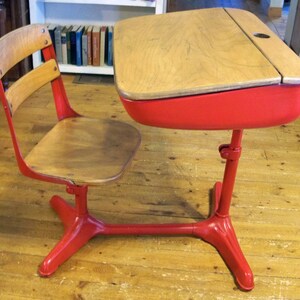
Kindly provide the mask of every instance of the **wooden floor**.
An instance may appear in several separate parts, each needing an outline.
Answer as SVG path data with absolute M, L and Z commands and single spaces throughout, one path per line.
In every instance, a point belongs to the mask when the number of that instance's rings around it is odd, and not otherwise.
M 243 142 L 243 152 L 238 174 L 231 212 L 233 222 L 242 248 L 255 274 L 255 289 L 248 293 L 241 292 L 236 287 L 230 273 L 214 248 L 202 241 L 191 237 L 97 237 L 65 263 L 50 279 L 40 278 L 37 274 L 37 267 L 63 233 L 63 228 L 57 217 L 48 204 L 50 197 L 56 193 L 71 201 L 70 195 L 65 192 L 64 187 L 32 180 L 19 174 L 16 164 L 2 109 L 1 108 L 0 129 L 0 176 L 0 299 L 177 299 L 195 300 L 200 299 L 300 299 L 300 213 L 299 209 L 300 181 L 300 119 L 292 124 L 267 129 L 247 130 Z M 209 192 L 215 181 L 222 179 L 224 161 L 219 157 L 217 149 L 220 144 L 230 142 L 230 131 L 186 131 L 151 128 L 134 123 L 123 109 L 113 85 L 72 84 L 73 76 L 65 76 L 66 87 L 72 104 L 77 111 L 95 117 L 121 120 L 133 124 L 141 131 L 143 141 L 132 167 L 118 183 L 90 189 L 89 203 L 92 214 L 109 222 L 190 222 L 206 218 L 209 210 Z M 26 153 L 55 122 L 54 106 L 49 99 L 50 91 L 48 86 L 31 98 L 16 114 L 17 129 L 23 138 L 22 145 Z

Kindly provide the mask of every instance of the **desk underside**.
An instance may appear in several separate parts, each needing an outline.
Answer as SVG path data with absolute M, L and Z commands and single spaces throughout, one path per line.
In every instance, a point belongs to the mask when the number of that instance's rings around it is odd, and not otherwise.
M 144 101 L 131 100 L 121 97 L 124 107 L 132 118 L 138 122 L 146 125 L 167 128 L 183 129 L 214 130 L 244 129 L 276 126 L 288 123 L 296 119 L 300 116 L 300 85 L 272 85 L 267 86 L 248 88 L 221 92 L 164 99 L 159 99 Z

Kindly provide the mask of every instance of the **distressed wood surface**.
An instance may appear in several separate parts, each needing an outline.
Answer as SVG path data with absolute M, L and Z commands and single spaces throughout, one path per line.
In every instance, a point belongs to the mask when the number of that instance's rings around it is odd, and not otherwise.
M 36 24 L 25 26 L 14 31 L 14 33 L 3 37 L 0 40 L 0 46 L 1 50 L 0 55 L 0 78 L 17 63 L 33 53 L 48 46 L 52 44 L 50 36 L 44 24 Z M 7 58 L 10 57 L 10 59 Z
M 241 29 L 238 23 L 222 8 L 214 8 L 212 9 L 192 10 L 145 17 L 134 18 L 120 21 L 116 24 L 114 32 L 114 65 L 117 87 L 123 97 L 135 100 L 143 100 L 173 97 L 198 94 L 281 83 L 281 77 L 273 65 L 261 52 Z M 251 19 L 254 29 L 257 24 L 259 30 L 262 24 L 255 16 Z
M 37 277 L 37 267 L 62 235 L 63 227 L 48 202 L 53 194 L 59 194 L 72 204 L 72 196 L 67 194 L 63 186 L 41 182 L 22 176 L 17 169 L 5 119 L 0 117 L 0 152 L 0 299 L 143 299 L 237 299 L 244 300 L 299 299 L 300 289 L 300 213 L 299 209 L 300 181 L 300 120 L 284 126 L 265 129 L 246 130 L 243 141 L 243 150 L 231 209 L 232 221 L 242 248 L 255 274 L 255 289 L 248 294 L 237 290 L 232 277 L 218 253 L 210 245 L 191 237 L 147 237 L 143 236 L 127 237 L 96 237 L 69 260 L 49 279 Z M 215 181 L 222 179 L 224 164 L 217 151 L 219 144 L 230 142 L 230 131 L 192 131 L 160 129 L 143 126 L 132 121 L 122 107 L 114 87 L 109 85 L 72 85 L 73 76 L 64 76 L 70 101 L 76 110 L 92 117 L 129 122 L 142 132 L 142 143 L 131 167 L 118 183 L 89 188 L 89 203 L 91 214 L 108 222 L 130 223 L 169 222 L 190 222 L 204 219 L 209 211 L 209 192 Z M 14 116 L 18 133 L 22 136 L 21 145 L 25 153 L 56 123 L 56 116 L 50 96 L 50 88 L 46 86 L 31 96 L 17 111 Z
M 77 117 L 65 119 L 57 123 L 39 142 L 30 152 L 26 157 L 25 162 L 35 171 L 53 177 L 64 179 L 72 182 L 78 185 L 86 184 L 95 185 L 118 179 L 124 172 L 130 163 L 140 143 L 140 136 L 138 131 L 133 127 L 125 123 L 112 120 L 101 120 L 94 118 Z
M 228 13 L 242 29 L 246 33 L 249 38 L 268 59 L 282 76 L 282 82 L 288 84 L 300 84 L 300 59 L 298 55 L 293 51 L 270 29 L 262 22 L 259 21 L 255 15 L 247 11 L 236 9 L 225 9 Z M 260 38 L 258 34 L 262 34 L 266 35 L 266 38 Z
M 5 92 L 6 97 L 10 105 L 12 116 L 19 106 L 34 92 L 40 88 L 47 83 L 57 78 L 60 74 L 56 61 L 52 59 L 43 64 L 37 68 L 33 70 L 17 81 Z

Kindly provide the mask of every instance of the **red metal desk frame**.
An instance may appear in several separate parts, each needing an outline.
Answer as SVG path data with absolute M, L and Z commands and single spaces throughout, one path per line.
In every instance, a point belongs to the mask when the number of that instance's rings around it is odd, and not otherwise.
M 44 181 L 62 184 L 66 184 L 68 193 L 75 195 L 75 207 L 69 205 L 60 196 L 53 196 L 50 202 L 54 210 L 56 210 L 65 227 L 65 233 L 61 240 L 48 255 L 39 268 L 39 275 L 44 276 L 49 276 L 55 272 L 58 267 L 82 247 L 95 235 L 194 235 L 212 244 L 219 252 L 232 273 L 239 287 L 244 290 L 250 290 L 254 287 L 253 274 L 241 250 L 231 223 L 229 211 L 241 149 L 241 143 L 243 129 L 273 126 L 293 121 L 300 115 L 300 85 L 275 85 L 270 86 L 175 98 L 171 99 L 133 101 L 122 98 L 121 99 L 127 111 L 134 119 L 142 124 L 170 128 L 195 129 L 233 129 L 231 143 L 219 146 L 219 151 L 222 158 L 226 159 L 225 173 L 222 182 L 217 182 L 214 187 L 212 212 L 209 218 L 201 222 L 185 224 L 130 224 L 122 225 L 105 223 L 92 217 L 87 210 L 87 186 L 76 186 L 65 180 L 51 177 L 37 173 L 28 167 L 24 162 L 16 140 L 9 109 L 4 101 L 5 112 L 9 123 L 19 167 L 24 175 Z M 61 78 L 57 79 L 52 84 L 58 120 L 79 115 L 70 108 Z M 45 60 L 55 57 L 53 46 L 43 49 Z M 4 93 L 0 98 L 5 99 Z
M 300 86 L 294 85 L 276 85 L 223 92 L 170 99 L 134 101 L 121 98 L 125 108 L 132 118 L 141 123 L 146 125 L 170 128 L 207 130 L 216 129 L 232 129 L 233 131 L 230 144 L 220 145 L 219 151 L 222 158 L 226 159 L 226 163 L 223 181 L 215 183 L 213 193 L 213 208 L 210 217 L 202 222 L 183 224 L 107 224 L 92 217 L 87 211 L 87 186 L 82 187 L 68 186 L 66 191 L 75 195 L 76 206 L 73 208 L 57 195 L 51 199 L 51 205 L 57 212 L 65 227 L 65 234 L 63 238 L 49 254 L 45 259 L 39 270 L 41 276 L 50 276 L 60 264 L 66 260 L 95 235 L 190 235 L 198 237 L 211 244 L 216 248 L 232 273 L 238 286 L 243 290 L 251 290 L 254 286 L 253 274 L 241 250 L 232 225 L 229 212 L 238 164 L 241 153 L 241 144 L 243 129 L 273 126 L 286 123 L 296 119 L 300 114 Z
M 300 116 L 300 86 L 282 85 L 274 85 L 200 95 L 143 101 L 129 100 L 121 97 L 123 104 L 130 116 L 138 122 L 147 125 L 167 128 L 209 130 L 232 129 L 233 131 L 230 144 L 220 145 L 219 151 L 222 158 L 226 159 L 226 164 L 223 181 L 215 183 L 213 197 L 213 208 L 210 216 L 207 220 L 193 224 L 153 225 L 139 227 L 134 225 L 127 231 L 142 234 L 185 234 L 199 237 L 211 244 L 216 248 L 232 273 L 239 287 L 244 290 L 251 290 L 254 286 L 253 274 L 241 250 L 231 223 L 229 212 L 238 164 L 241 153 L 241 144 L 243 129 L 248 128 L 257 128 L 274 126 L 290 122 Z

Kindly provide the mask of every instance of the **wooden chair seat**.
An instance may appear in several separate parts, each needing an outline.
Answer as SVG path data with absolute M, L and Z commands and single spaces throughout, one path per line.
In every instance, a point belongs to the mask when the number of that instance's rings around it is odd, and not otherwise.
M 68 180 L 77 185 L 83 184 L 96 185 L 119 178 L 131 160 L 139 145 L 140 141 L 140 136 L 137 130 L 131 126 L 117 121 L 101 120 L 84 117 L 66 118 L 57 123 L 31 151 L 27 156 L 24 161 L 35 171 L 42 174 Z

